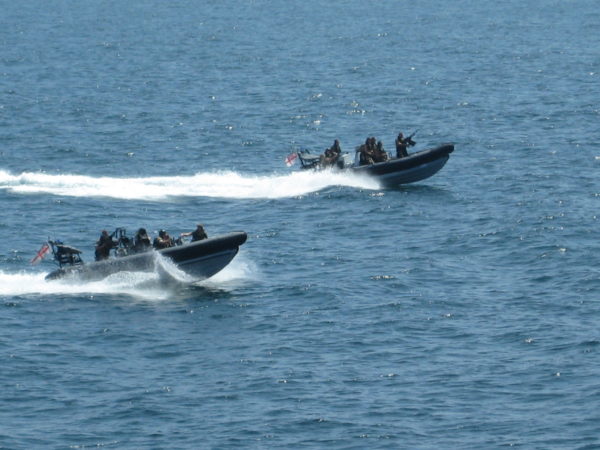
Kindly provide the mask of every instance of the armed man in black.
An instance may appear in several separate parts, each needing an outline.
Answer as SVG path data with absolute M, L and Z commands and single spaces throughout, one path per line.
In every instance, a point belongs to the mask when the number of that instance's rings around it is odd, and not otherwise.
M 397 158 L 400 158 L 408 156 L 407 148 L 410 146 L 415 146 L 416 142 L 412 140 L 412 136 L 416 133 L 414 133 L 406 138 L 405 139 L 402 132 L 401 131 L 395 141 L 396 149 L 396 154 Z

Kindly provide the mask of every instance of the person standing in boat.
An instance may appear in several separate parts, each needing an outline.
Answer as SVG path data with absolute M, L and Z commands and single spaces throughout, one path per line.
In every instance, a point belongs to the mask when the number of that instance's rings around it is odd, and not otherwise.
M 107 230 L 102 230 L 101 235 L 99 239 L 96 243 L 95 250 L 95 260 L 100 261 L 108 258 L 110 254 L 110 250 L 118 245 L 117 244 L 108 233 Z
M 145 228 L 140 228 L 137 232 L 134 238 L 134 244 L 133 249 L 135 253 L 143 252 L 149 249 L 152 245 L 151 241 L 149 237 Z
M 199 223 L 198 223 L 196 228 L 194 231 L 190 232 L 185 232 L 180 234 L 180 237 L 186 237 L 190 236 L 192 237 L 191 241 L 193 242 L 201 240 L 207 239 L 208 237 L 204 229 L 203 224 Z
M 174 246 L 173 240 L 165 230 L 160 230 L 159 235 L 155 238 L 153 243 L 153 247 L 158 250 L 171 247 Z
M 335 139 L 334 142 L 333 146 L 331 148 L 332 151 L 338 158 L 341 153 L 341 148 L 340 143 L 338 139 Z
M 416 144 L 411 137 L 404 138 L 403 134 L 401 131 L 395 141 L 396 149 L 396 154 L 397 158 L 400 158 L 408 156 L 407 148 Z

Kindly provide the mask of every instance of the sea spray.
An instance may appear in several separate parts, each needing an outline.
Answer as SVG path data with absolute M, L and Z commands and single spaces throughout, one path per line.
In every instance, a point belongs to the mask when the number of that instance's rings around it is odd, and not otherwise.
M 98 294 L 119 294 L 143 298 L 167 298 L 169 294 L 161 289 L 157 289 L 158 283 L 151 284 L 148 282 L 158 279 L 157 274 L 152 272 L 120 272 L 107 277 L 101 281 L 86 282 L 73 278 L 49 281 L 45 280 L 46 273 L 37 273 L 27 272 L 11 273 L 0 270 L 0 296 L 32 296 Z
M 188 275 L 177 267 L 172 261 L 157 254 L 154 271 L 148 272 L 119 272 L 111 275 L 99 281 L 88 282 L 72 277 L 49 281 L 45 280 L 46 272 L 38 272 L 24 271 L 12 273 L 0 269 L 0 297 L 29 296 L 99 294 L 112 295 L 124 295 L 149 300 L 159 300 L 171 298 L 174 290 L 189 285 L 192 281 Z M 236 288 L 240 284 L 258 277 L 254 264 L 239 254 L 236 259 L 227 267 L 216 275 L 207 280 L 196 284 L 214 289 L 228 290 Z
M 221 271 L 216 274 L 212 277 L 197 284 L 206 287 L 224 289 L 234 289 L 252 281 L 258 281 L 262 279 L 260 271 L 254 262 L 248 258 L 244 251 L 241 251 L 232 262 Z
M 379 189 L 379 184 L 375 180 L 349 173 L 329 171 L 298 171 L 287 174 L 265 175 L 259 176 L 227 171 L 223 172 L 199 173 L 187 176 L 123 178 L 113 177 L 95 177 L 82 175 L 64 174 L 53 175 L 41 173 L 26 172 L 16 175 L 0 170 L 0 188 L 19 194 L 46 194 L 77 197 L 107 197 L 111 198 L 159 201 L 165 201 L 175 197 L 205 197 L 238 199 L 279 198 L 294 197 L 309 194 L 333 186 L 342 186 L 366 189 Z

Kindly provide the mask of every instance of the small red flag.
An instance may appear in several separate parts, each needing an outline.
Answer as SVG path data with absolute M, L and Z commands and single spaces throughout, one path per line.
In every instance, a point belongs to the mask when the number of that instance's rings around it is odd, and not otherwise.
M 37 253 L 35 257 L 31 260 L 31 264 L 34 265 L 39 263 L 45 256 L 48 253 L 50 249 L 48 243 L 44 243 L 40 249 Z
M 298 156 L 296 152 L 290 154 L 286 157 L 285 162 L 288 167 L 292 166 L 295 162 Z

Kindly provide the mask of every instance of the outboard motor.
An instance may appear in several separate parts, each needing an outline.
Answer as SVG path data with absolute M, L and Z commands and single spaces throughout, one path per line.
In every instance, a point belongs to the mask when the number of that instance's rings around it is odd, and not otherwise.
M 57 240 L 55 241 L 48 241 L 51 246 L 55 261 L 56 261 L 61 269 L 64 266 L 71 266 L 82 265 L 83 261 L 81 257 L 81 251 L 73 247 L 64 245 L 61 241 Z
M 339 169 L 343 169 L 352 166 L 352 160 L 351 156 L 348 152 L 344 152 L 346 153 L 341 154 L 338 159 L 336 163 L 336 165 Z
M 357 167 L 361 165 L 361 155 L 360 148 L 357 148 L 355 154 L 354 163 L 354 167 L 355 165 Z

